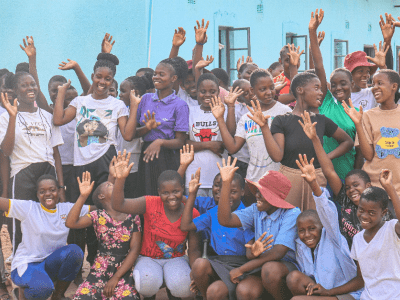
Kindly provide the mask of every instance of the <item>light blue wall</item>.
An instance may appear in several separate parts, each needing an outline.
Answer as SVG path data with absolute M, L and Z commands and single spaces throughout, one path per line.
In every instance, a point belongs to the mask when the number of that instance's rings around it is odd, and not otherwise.
M 261 67 L 265 68 L 278 59 L 279 51 L 285 42 L 286 32 L 294 32 L 298 34 L 308 34 L 308 24 L 311 11 L 318 7 L 325 9 L 325 17 L 320 29 L 326 31 L 326 37 L 321 47 L 327 74 L 331 73 L 333 66 L 333 40 L 336 38 L 349 40 L 349 51 L 362 50 L 364 44 L 378 43 L 382 39 L 379 24 L 379 15 L 388 12 L 396 16 L 400 15 L 400 8 L 393 8 L 393 0 L 344 0 L 310 1 L 212 0 L 195 0 L 195 4 L 190 4 L 193 0 L 140 0 L 122 1 L 88 0 L 84 1 L 72 0 L 10 1 L 0 0 L 1 7 L 0 14 L 1 29 L 0 34 L 1 55 L 0 60 L 0 68 L 5 67 L 13 71 L 17 63 L 27 60 L 26 55 L 19 47 L 23 37 L 31 34 L 34 38 L 38 53 L 38 70 L 42 86 L 45 87 L 50 77 L 56 74 L 62 74 L 72 79 L 74 86 L 79 87 L 77 79 L 72 71 L 61 71 L 57 69 L 59 63 L 68 58 L 78 61 L 87 76 L 90 76 L 97 55 L 100 51 L 100 44 L 105 32 L 109 32 L 117 39 L 113 51 L 121 59 L 116 78 L 119 82 L 123 79 L 135 73 L 138 68 L 149 65 L 154 68 L 159 61 L 167 57 L 169 53 L 174 29 L 180 26 L 185 28 L 187 33 L 186 43 L 181 47 L 180 55 L 186 59 L 190 59 L 194 43 L 194 30 L 195 20 L 203 18 L 210 20 L 210 26 L 208 32 L 208 42 L 204 47 L 204 54 L 218 54 L 218 26 L 251 27 L 251 46 L 253 59 Z M 391 46 L 400 45 L 400 32 L 396 32 Z M 263 3 L 263 13 L 257 13 L 257 5 Z M 215 61 L 211 67 L 218 67 L 218 56 Z M 345 21 L 349 21 L 349 29 L 345 29 Z M 372 24 L 372 31 L 368 32 L 368 23 Z M 151 44 L 148 40 L 151 32 Z M 152 11 L 151 25 L 149 20 Z

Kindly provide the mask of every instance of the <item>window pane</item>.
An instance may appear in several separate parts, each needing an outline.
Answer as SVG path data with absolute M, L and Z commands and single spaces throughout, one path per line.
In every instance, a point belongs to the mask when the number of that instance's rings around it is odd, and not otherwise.
M 248 48 L 248 43 L 247 30 L 245 29 L 241 30 L 231 30 L 229 34 L 230 42 L 230 47 L 233 48 Z
M 244 56 L 244 60 L 246 61 L 248 54 L 248 50 L 232 50 L 230 51 L 231 55 L 230 57 L 231 59 L 230 64 L 231 64 L 230 68 L 232 69 L 236 69 L 237 65 L 237 62 L 240 57 L 241 60 L 242 56 Z
M 308 36 L 293 36 L 292 39 L 293 39 L 293 43 L 296 47 L 300 46 L 300 53 L 303 49 L 304 50 L 304 54 L 300 56 L 300 63 L 299 72 L 301 72 L 307 69 L 308 69 L 307 62 L 308 54 L 307 37 Z
M 219 43 L 224 46 L 219 52 L 220 57 L 219 58 L 219 63 L 220 61 L 219 67 L 225 69 L 225 70 L 227 69 L 226 60 L 226 53 L 227 49 L 226 40 L 226 30 L 222 29 L 220 29 L 219 32 L 220 36 L 219 37 Z

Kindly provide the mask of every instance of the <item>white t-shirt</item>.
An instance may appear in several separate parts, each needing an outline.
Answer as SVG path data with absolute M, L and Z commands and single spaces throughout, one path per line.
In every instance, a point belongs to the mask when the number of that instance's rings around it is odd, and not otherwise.
M 386 222 L 379 230 L 371 241 L 367 243 L 364 238 L 365 229 L 358 233 L 354 237 L 351 252 L 351 258 L 358 261 L 365 284 L 363 294 L 362 292 L 360 300 L 387 300 L 400 299 L 400 240 L 395 231 L 395 226 L 398 221 L 397 218 Z
M 365 88 L 358 92 L 352 93 L 351 94 L 351 99 L 354 106 L 358 108 L 362 106 L 364 112 L 368 110 L 377 106 L 378 105 L 375 99 L 371 90 L 371 88 Z
M 61 134 L 64 141 L 63 145 L 59 147 L 60 156 L 61 156 L 62 165 L 73 165 L 74 159 L 74 142 L 75 138 L 76 122 L 76 118 L 69 123 L 62 126 L 60 126 Z
M 21 221 L 22 241 L 19 245 L 12 262 L 11 270 L 17 269 L 19 276 L 23 275 L 27 268 L 27 263 L 42 262 L 48 256 L 58 249 L 66 245 L 69 232 L 69 228 L 64 225 L 68 214 L 75 203 L 58 203 L 55 210 L 49 210 L 45 208 L 39 203 L 34 201 L 18 200 L 10 200 L 10 207 L 6 217 L 15 218 Z M 83 216 L 89 213 L 90 206 L 84 205 L 79 216 Z
M 7 110 L 2 106 L 0 106 L 0 115 L 1 115 L 5 112 L 7 112 Z
M 197 142 L 218 141 L 222 141 L 222 139 L 219 128 L 218 123 L 210 110 L 207 112 L 202 110 L 199 105 L 190 108 L 189 115 L 189 140 Z M 200 180 L 201 184 L 201 188 L 212 188 L 214 178 L 219 172 L 217 162 L 222 163 L 222 158 L 215 154 L 210 150 L 196 151 L 194 155 L 194 160 L 187 169 L 186 174 L 186 186 L 187 188 L 191 179 L 191 175 L 195 173 L 200 166 L 201 168 L 201 176 Z M 227 160 L 227 153 L 226 149 L 222 155 Z M 224 118 L 226 120 L 228 110 L 226 106 Z
M 240 161 L 244 162 L 248 164 L 250 160 L 250 156 L 247 144 L 246 142 L 241 149 L 236 153 L 232 155 L 232 156 L 236 158 Z M 245 105 L 241 103 L 237 103 L 235 106 L 235 119 L 237 125 L 243 115 L 249 113 L 249 111 Z
M 245 114 L 244 114 L 237 125 L 235 136 L 245 139 L 248 146 L 250 158 L 246 178 L 252 181 L 258 181 L 269 170 L 279 171 L 280 163 L 274 162 L 270 157 L 266 149 L 262 132 L 259 126 Z M 268 125 L 270 126 L 275 116 L 284 114 L 292 111 L 289 107 L 277 101 L 276 104 L 270 109 L 262 113 L 271 116 L 268 120 Z
M 194 106 L 199 106 L 199 104 L 197 100 L 191 98 L 189 94 L 184 90 L 180 87 L 179 86 L 179 90 L 177 94 L 178 97 L 183 100 L 187 103 L 189 107 Z
M 111 145 L 117 145 L 118 118 L 128 116 L 128 110 L 126 106 L 122 101 L 110 96 L 108 98 L 100 100 L 96 100 L 90 95 L 85 96 L 78 96 L 69 104 L 76 108 L 76 126 L 74 146 L 74 165 L 79 166 L 86 165 L 97 160 L 105 154 Z
M 20 171 L 33 163 L 48 162 L 55 167 L 55 163 L 53 155 L 53 147 L 58 146 L 63 144 L 60 128 L 53 125 L 53 115 L 39 108 L 38 108 L 36 112 L 31 113 L 27 112 L 18 112 L 16 119 L 15 136 L 15 142 L 13 151 L 10 157 L 10 162 L 11 170 L 10 177 L 14 176 Z M 0 117 L 0 144 L 3 140 L 6 133 L 9 121 L 9 113 L 3 113 Z

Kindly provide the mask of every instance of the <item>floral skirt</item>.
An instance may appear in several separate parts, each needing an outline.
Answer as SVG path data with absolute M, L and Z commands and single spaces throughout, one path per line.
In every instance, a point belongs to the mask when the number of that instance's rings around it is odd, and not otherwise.
M 115 300 L 119 299 L 130 300 L 140 300 L 140 296 L 135 288 L 134 280 L 132 274 L 132 270 L 128 271 L 119 281 L 116 286 L 112 297 L 108 298 L 103 295 L 103 290 L 108 281 L 109 281 L 116 272 L 118 268 L 122 265 L 123 261 L 126 256 L 114 256 L 103 254 L 98 254 L 90 270 L 90 272 L 85 281 L 80 285 L 75 294 L 74 300 L 82 300 L 80 299 L 90 300 L 108 299 Z

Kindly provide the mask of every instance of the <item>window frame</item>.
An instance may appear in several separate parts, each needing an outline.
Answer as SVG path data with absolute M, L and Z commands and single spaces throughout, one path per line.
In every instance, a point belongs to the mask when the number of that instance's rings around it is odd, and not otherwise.
M 340 68 L 344 66 L 338 66 L 337 63 L 337 58 L 339 57 L 343 57 L 343 58 L 347 56 L 349 49 L 349 42 L 348 40 L 338 39 L 334 39 L 333 51 L 334 57 L 333 56 L 334 69 Z M 345 43 L 346 45 L 346 54 L 344 55 L 337 55 L 336 52 L 336 43 Z
M 309 69 L 309 64 L 308 60 L 309 52 L 308 54 L 309 49 L 308 42 L 308 36 L 306 35 L 298 35 L 295 33 L 291 32 L 287 32 L 286 35 L 286 46 L 288 43 L 293 44 L 294 44 L 294 39 L 303 38 L 304 38 L 305 44 L 305 49 L 301 49 L 299 50 L 304 50 L 305 59 L 305 63 L 304 70 L 300 69 L 297 71 L 300 73 L 305 71 Z M 289 42 L 288 40 L 289 38 Z

